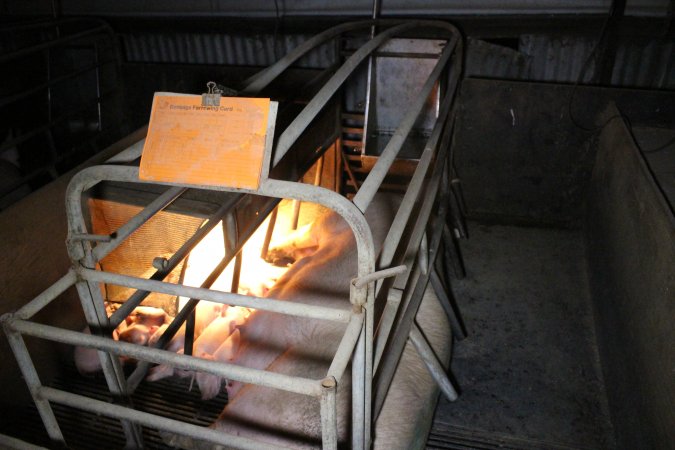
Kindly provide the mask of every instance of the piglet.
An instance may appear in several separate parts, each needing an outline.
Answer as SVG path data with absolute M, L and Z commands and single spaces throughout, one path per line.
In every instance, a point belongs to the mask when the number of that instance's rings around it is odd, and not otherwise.
M 167 321 L 169 317 L 163 309 L 154 307 L 144 306 L 137 306 L 125 320 L 128 325 L 137 324 L 141 324 L 149 327 L 154 326 L 158 327 L 162 325 Z
M 119 332 L 119 340 L 132 343 L 143 346 L 147 345 L 150 339 L 160 327 L 156 325 L 146 325 L 142 323 L 134 323 L 127 326 L 123 331 Z
M 240 333 L 239 329 L 235 329 L 235 331 L 221 344 L 213 355 L 203 354 L 201 358 L 222 362 L 229 362 L 233 360 L 238 350 L 240 342 Z M 199 372 L 195 376 L 201 393 L 202 400 L 208 400 L 218 395 L 220 392 L 223 379 L 215 375 Z
M 193 355 L 199 357 L 204 357 L 204 355 L 212 355 L 229 336 L 237 319 L 230 316 L 226 315 L 216 317 L 204 330 L 194 342 Z M 175 374 L 181 376 L 188 376 L 187 372 L 175 369 L 168 365 L 161 364 L 151 369 L 147 379 L 149 381 L 157 381 L 161 379 Z M 180 349 L 176 352 L 182 354 L 184 350 Z
M 100 359 L 98 355 L 98 350 L 94 348 L 76 346 L 74 352 L 74 361 L 77 369 L 80 374 L 86 376 L 92 375 L 102 370 Z M 113 330 L 112 336 L 114 340 L 118 340 L 118 334 L 117 330 Z M 85 327 L 83 333 L 91 335 L 90 327 Z M 122 363 L 126 362 L 126 358 L 120 357 Z

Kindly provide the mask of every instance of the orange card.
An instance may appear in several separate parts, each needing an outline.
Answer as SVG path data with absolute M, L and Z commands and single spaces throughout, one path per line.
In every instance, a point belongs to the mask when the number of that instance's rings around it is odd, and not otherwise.
M 219 106 L 202 106 L 202 96 L 164 93 L 155 93 L 148 131 L 140 163 L 139 178 L 144 180 L 255 189 L 259 187 L 264 157 L 270 107 L 270 98 L 251 98 L 221 97 Z

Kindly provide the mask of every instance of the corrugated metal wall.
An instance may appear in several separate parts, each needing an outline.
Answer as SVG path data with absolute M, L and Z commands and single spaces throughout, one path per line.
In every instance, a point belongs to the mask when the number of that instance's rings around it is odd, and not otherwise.
M 426 16 L 431 17 L 461 15 L 545 14 L 590 14 L 607 13 L 611 0 L 471 0 L 388 0 L 381 2 L 381 11 L 383 16 Z M 132 0 L 61 0 L 61 7 L 65 14 L 91 14 L 100 16 L 128 14 L 139 15 L 167 16 L 174 15 L 248 17 L 275 17 L 276 13 L 275 1 L 269 0 L 251 0 L 243 1 L 221 0 L 166 0 L 153 2 Z M 370 17 L 373 0 L 343 0 L 339 1 L 321 0 L 281 0 L 277 2 L 280 14 L 291 16 L 351 16 Z M 626 14 L 640 16 L 664 16 L 668 8 L 668 0 L 626 0 Z
M 595 69 L 595 58 L 588 59 L 596 44 L 596 39 L 574 36 L 526 35 L 514 41 L 513 48 L 474 39 L 468 39 L 465 71 L 467 76 L 548 82 L 573 83 L 578 80 L 581 70 L 585 69 L 582 82 L 590 81 Z M 123 46 L 128 62 L 236 65 L 243 66 L 268 66 L 309 37 L 301 34 L 279 35 L 238 35 L 214 33 L 135 33 L 122 35 Z M 671 40 L 653 39 L 618 43 L 611 82 L 612 86 L 664 89 L 675 89 L 675 43 Z M 297 63 L 297 67 L 312 68 L 324 68 L 329 66 L 337 59 L 335 45 L 326 44 L 311 52 Z
M 215 33 L 170 33 L 143 33 L 125 34 L 121 37 L 128 62 L 161 63 L 207 64 L 247 66 L 268 66 L 310 37 L 302 34 L 278 35 L 234 35 Z M 313 50 L 296 63 L 296 67 L 311 68 L 327 68 L 336 58 L 335 45 L 328 43 Z
M 595 70 L 595 58 L 588 59 L 596 44 L 596 40 L 571 36 L 555 37 L 540 35 L 522 35 L 518 41 L 518 50 L 478 40 L 468 40 L 466 71 L 467 76 L 564 83 L 574 83 L 578 81 L 582 70 L 585 70 L 581 82 L 590 82 Z M 610 85 L 618 87 L 629 87 L 663 89 L 675 89 L 675 43 L 671 41 L 654 39 L 649 41 L 633 42 L 623 42 L 618 45 Z

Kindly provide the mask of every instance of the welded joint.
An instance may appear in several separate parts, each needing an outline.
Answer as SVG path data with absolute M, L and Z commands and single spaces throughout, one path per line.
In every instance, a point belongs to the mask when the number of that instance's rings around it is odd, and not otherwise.
M 16 332 L 12 325 L 15 320 L 17 320 L 16 314 L 13 312 L 9 312 L 4 314 L 0 315 L 0 325 L 4 330 L 6 334 L 11 332 L 14 333 Z

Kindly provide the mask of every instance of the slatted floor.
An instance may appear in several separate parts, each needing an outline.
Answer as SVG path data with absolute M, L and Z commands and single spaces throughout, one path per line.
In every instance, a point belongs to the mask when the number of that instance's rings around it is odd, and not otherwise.
M 174 377 L 151 383 L 141 383 L 132 400 L 136 409 L 193 424 L 207 427 L 217 418 L 227 401 L 227 393 L 223 392 L 211 401 L 205 402 L 201 400 L 196 384 L 190 391 L 190 380 Z M 69 448 L 74 449 L 120 449 L 124 447 L 125 441 L 119 421 L 57 404 L 52 405 Z M 25 441 L 50 448 L 54 445 L 49 439 L 34 407 L 16 411 L 12 416 L 3 418 L 0 433 L 13 436 Z M 87 396 L 98 400 L 109 401 L 110 397 L 103 376 L 83 377 L 70 365 L 53 383 L 53 387 Z M 152 429 L 144 428 L 143 432 L 146 449 L 168 449 L 158 432 Z

